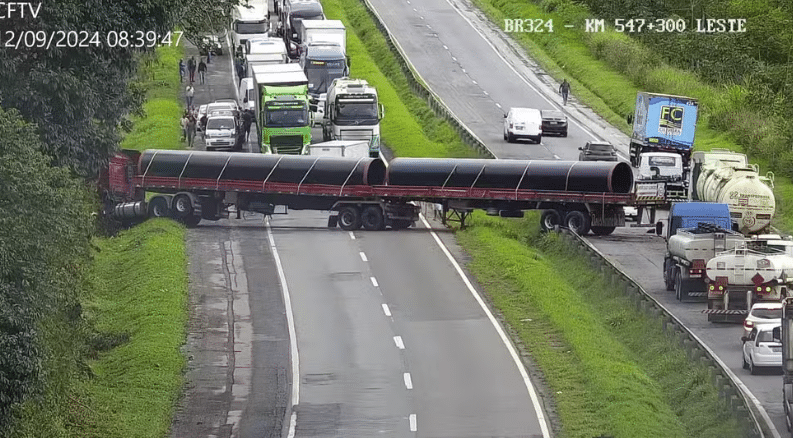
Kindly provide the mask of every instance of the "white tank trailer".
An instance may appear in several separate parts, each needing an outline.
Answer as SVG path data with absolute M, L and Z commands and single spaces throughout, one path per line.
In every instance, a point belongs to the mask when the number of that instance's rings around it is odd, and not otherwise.
M 684 301 L 694 297 L 703 297 L 707 295 L 707 281 L 705 275 L 706 263 L 721 252 L 735 248 L 743 244 L 745 240 L 744 236 L 730 230 L 726 230 L 707 224 L 703 224 L 693 229 L 679 229 L 676 234 L 669 237 L 667 244 L 667 253 L 664 264 L 664 277 L 667 290 L 675 291 L 677 300 Z
M 720 254 L 707 262 L 706 273 L 708 281 L 708 309 L 704 312 L 708 314 L 708 320 L 712 322 L 734 322 L 741 323 L 745 318 L 753 303 L 759 301 L 778 302 L 787 296 L 790 289 L 793 285 L 793 257 L 780 252 L 769 253 L 751 250 L 746 244 L 732 250 Z M 751 240 L 746 243 L 751 245 Z
M 702 201 L 728 204 L 733 222 L 737 224 L 739 231 L 746 235 L 761 233 L 768 229 L 775 212 L 775 200 L 773 192 L 773 175 L 770 171 L 764 176 L 760 176 L 758 166 L 747 163 L 746 155 L 724 150 L 717 150 L 713 152 L 695 152 L 692 157 L 694 168 L 692 175 L 692 184 L 695 188 L 692 192 L 692 199 Z

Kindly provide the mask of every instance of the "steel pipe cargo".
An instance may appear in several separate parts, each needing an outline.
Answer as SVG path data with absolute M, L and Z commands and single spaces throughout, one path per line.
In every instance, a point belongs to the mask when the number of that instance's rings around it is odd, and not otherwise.
M 166 177 L 188 179 L 208 179 L 224 181 L 234 180 L 249 181 L 264 181 L 282 183 L 336 185 L 380 185 L 384 184 L 386 169 L 382 161 L 376 158 L 350 158 L 238 153 L 221 152 L 148 150 L 141 155 L 139 163 L 139 174 L 144 177 Z
M 137 201 L 135 202 L 129 202 L 115 205 L 111 213 L 111 216 L 117 219 L 130 219 L 143 218 L 147 216 L 147 206 L 145 201 Z
M 389 164 L 387 175 L 387 184 L 405 186 L 425 186 L 463 188 L 488 188 L 561 191 L 626 193 L 630 193 L 633 187 L 633 174 L 629 165 L 623 162 L 600 162 L 535 160 L 445 159 L 419 158 L 394 158 Z

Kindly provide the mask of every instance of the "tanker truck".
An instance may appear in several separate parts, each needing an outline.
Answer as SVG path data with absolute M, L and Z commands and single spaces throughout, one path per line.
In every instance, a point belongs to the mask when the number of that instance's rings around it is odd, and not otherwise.
M 640 155 L 645 152 L 673 152 L 682 156 L 684 167 L 688 169 L 693 145 L 697 119 L 698 107 L 697 101 L 688 97 L 639 92 L 637 96 L 633 118 L 633 131 L 630 143 L 630 161 L 632 166 L 637 167 L 640 162 Z
M 692 157 L 692 200 L 726 203 L 729 205 L 733 222 L 737 224 L 739 231 L 745 234 L 759 234 L 768 229 L 775 212 L 775 200 L 773 192 L 773 173 L 769 172 L 764 176 L 760 176 L 757 165 L 749 164 L 746 155 L 721 149 L 708 152 L 695 152 Z
M 731 250 L 719 254 L 707 262 L 706 271 L 708 283 L 708 308 L 702 312 L 707 314 L 709 322 L 725 322 L 742 323 L 754 303 L 759 301 L 778 302 L 787 296 L 788 292 L 793 285 L 793 257 L 781 252 L 756 251 L 764 246 L 753 246 L 761 241 L 747 239 L 745 242 Z

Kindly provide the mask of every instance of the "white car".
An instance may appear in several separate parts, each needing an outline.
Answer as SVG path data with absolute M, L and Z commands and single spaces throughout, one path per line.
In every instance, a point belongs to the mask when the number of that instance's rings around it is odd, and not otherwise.
M 510 108 L 509 113 L 504 115 L 504 128 L 503 132 L 504 138 L 507 142 L 511 143 L 520 138 L 528 138 L 539 144 L 542 138 L 542 118 L 540 110 L 532 108 Z
M 759 325 L 768 324 L 776 324 L 781 323 L 783 303 L 779 302 L 758 302 L 753 305 L 743 324 L 744 331 L 742 337 L 748 337 L 753 328 Z
M 759 367 L 782 367 L 782 343 L 773 338 L 773 329 L 781 327 L 781 320 L 779 324 L 770 324 L 758 325 L 753 328 L 748 336 L 742 338 L 743 344 L 742 351 L 744 369 L 748 369 L 752 375 L 757 374 Z

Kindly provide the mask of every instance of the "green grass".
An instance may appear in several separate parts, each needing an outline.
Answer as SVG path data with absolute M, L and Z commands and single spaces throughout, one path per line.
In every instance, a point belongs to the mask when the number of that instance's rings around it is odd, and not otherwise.
M 473 272 L 522 344 L 542 370 L 555 399 L 556 409 L 563 425 L 563 436 L 588 438 L 602 434 L 618 437 L 743 437 L 738 425 L 721 406 L 716 390 L 710 385 L 707 369 L 689 362 L 683 351 L 667 338 L 657 321 L 637 313 L 631 301 L 602 282 L 600 273 L 592 270 L 580 257 L 573 256 L 557 234 L 539 234 L 537 213 L 522 220 L 494 219 L 479 213 L 472 217 L 471 227 L 457 233 L 458 240 L 472 257 L 468 267 Z M 576 275 L 559 275 L 560 271 Z
M 323 0 L 323 6 L 329 19 L 342 19 L 347 27 L 347 50 L 351 60 L 351 77 L 365 79 L 377 89 L 379 98 L 387 113 L 381 123 L 381 136 L 384 144 L 398 156 L 409 157 L 478 157 L 477 153 L 462 142 L 453 129 L 446 121 L 434 116 L 429 106 L 412 92 L 393 53 L 389 49 L 385 39 L 370 19 L 368 13 L 358 0 Z
M 177 68 L 178 61 L 183 55 L 183 49 L 178 47 L 164 47 L 157 50 L 157 59 L 148 59 L 148 64 L 141 75 L 141 86 L 146 89 L 146 101 L 143 106 L 144 115 L 133 117 L 133 129 L 124 138 L 121 144 L 121 148 L 142 150 L 149 149 L 182 149 L 185 145 L 180 141 L 181 131 L 179 122 L 184 110 L 183 102 L 178 98 L 181 86 Z
M 172 220 L 155 219 L 123 232 L 115 238 L 101 239 L 96 242 L 101 251 L 96 253 L 92 273 L 95 292 L 84 305 L 85 315 L 99 333 L 94 341 L 99 355 L 89 363 L 93 378 L 82 381 L 78 386 L 73 404 L 73 436 L 110 438 L 147 437 L 164 437 L 170 428 L 173 409 L 183 386 L 182 373 L 186 362 L 179 348 L 184 343 L 187 314 L 187 277 L 183 227 Z

